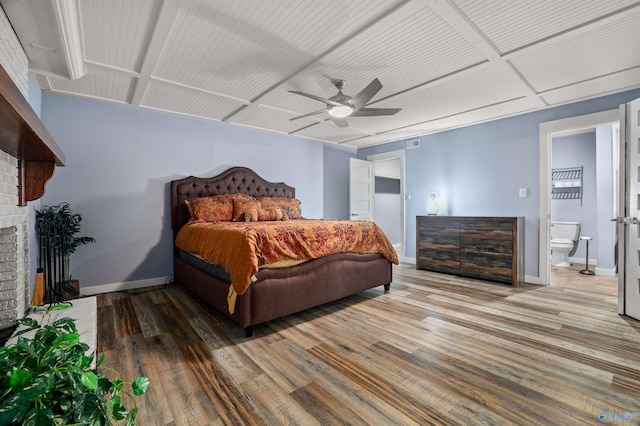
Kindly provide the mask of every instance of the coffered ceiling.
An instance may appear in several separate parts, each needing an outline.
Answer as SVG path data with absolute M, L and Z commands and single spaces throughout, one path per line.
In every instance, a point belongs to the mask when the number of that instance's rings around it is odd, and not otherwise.
M 640 1 L 618 0 L 253 0 L 4 0 L 0 1 L 30 58 L 30 67 L 43 90 L 101 100 L 358 147 L 367 146 L 481 122 L 640 87 Z M 346 117 L 350 127 L 339 128 L 323 113 L 290 122 L 290 118 L 326 108 L 322 102 L 290 93 L 291 89 L 329 98 L 337 92 L 330 79 L 345 79 L 344 93 L 355 95 L 376 77 L 384 86 L 367 106 L 374 108 L 403 108 L 397 115 L 378 117 Z

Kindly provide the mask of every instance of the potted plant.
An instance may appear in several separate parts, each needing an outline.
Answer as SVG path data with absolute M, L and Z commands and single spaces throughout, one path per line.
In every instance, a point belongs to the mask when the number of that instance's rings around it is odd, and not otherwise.
M 0 370 L 3 375 L 0 385 L 0 425 L 74 424 L 79 425 L 107 425 L 123 421 L 128 425 L 133 425 L 138 412 L 135 397 L 143 394 L 149 386 L 149 380 L 145 377 L 138 377 L 131 383 L 125 383 L 114 370 L 109 369 L 112 380 L 100 372 L 106 369 L 102 365 L 104 355 L 94 363 L 94 353 L 88 354 L 89 346 L 81 342 L 74 321 L 69 318 L 61 318 L 49 323 L 43 319 L 42 324 L 32 318 L 24 318 L 17 321 L 26 328 L 18 331 L 16 344 L 0 347 Z M 36 331 L 31 339 L 21 335 L 31 331 Z M 57 309 L 66 305 L 53 305 Z
M 82 215 L 73 212 L 69 203 L 64 202 L 56 206 L 45 206 L 40 210 L 36 210 L 36 231 L 39 237 L 40 253 L 39 265 L 46 278 L 48 301 L 60 301 L 62 291 L 73 294 L 78 294 L 79 288 L 77 281 L 72 281 L 69 271 L 69 259 L 78 247 L 95 241 L 93 237 L 79 236 Z

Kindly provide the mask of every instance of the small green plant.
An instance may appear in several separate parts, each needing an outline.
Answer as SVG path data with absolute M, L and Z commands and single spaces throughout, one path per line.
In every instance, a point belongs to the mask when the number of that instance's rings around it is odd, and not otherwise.
M 0 384 L 0 425 L 62 425 L 66 424 L 85 425 L 107 425 L 124 422 L 128 425 L 133 425 L 138 412 L 135 397 L 143 394 L 149 386 L 149 379 L 140 376 L 127 386 L 117 373 L 102 366 L 104 355 L 94 364 L 95 353 L 87 354 L 89 346 L 81 342 L 74 321 L 69 318 L 62 318 L 42 325 L 32 318 L 19 319 L 18 323 L 26 327 L 17 333 L 17 343 L 0 348 L 0 370 L 4 375 Z M 97 371 L 106 369 L 114 373 L 117 377 L 111 380 Z M 129 398 L 132 408 L 127 409 L 123 404 L 123 397 Z M 35 329 L 34 338 L 28 338 L 21 335 Z

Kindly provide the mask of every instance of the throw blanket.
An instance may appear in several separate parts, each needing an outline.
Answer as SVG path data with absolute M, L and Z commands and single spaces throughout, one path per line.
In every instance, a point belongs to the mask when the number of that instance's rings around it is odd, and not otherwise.
M 398 264 L 398 259 L 394 249 L 380 228 L 373 222 L 359 221 L 312 220 L 290 220 L 286 221 L 242 222 L 221 222 L 213 223 L 191 222 L 181 228 L 176 239 L 176 246 L 180 249 L 201 257 L 208 262 L 222 267 L 231 277 L 230 301 L 235 298 L 235 293 L 242 295 L 254 279 L 259 267 L 281 260 L 307 260 L 342 252 L 365 253 L 380 253 L 391 262 Z

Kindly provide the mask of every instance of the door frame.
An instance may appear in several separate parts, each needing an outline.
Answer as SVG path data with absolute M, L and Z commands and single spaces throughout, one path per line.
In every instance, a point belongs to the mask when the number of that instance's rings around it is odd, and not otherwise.
M 619 154 L 620 158 L 619 173 L 619 186 L 620 184 L 618 217 L 627 217 L 627 191 L 628 187 L 627 174 L 627 111 L 626 103 L 619 106 L 618 112 L 620 121 L 619 130 Z M 625 275 L 626 271 L 626 230 L 624 224 L 618 223 L 618 313 L 623 316 L 626 311 L 626 303 L 625 299 L 626 295 Z
M 553 136 L 572 133 L 587 127 L 594 127 L 620 121 L 619 109 L 605 111 L 547 122 L 543 122 L 539 124 L 540 169 L 539 176 L 540 199 L 539 226 L 539 259 L 538 272 L 539 284 L 550 285 L 550 257 L 551 253 L 549 244 L 550 238 L 549 224 L 550 220 L 551 196 L 551 146 Z M 622 163 L 624 157 L 621 152 L 620 162 Z M 620 264 L 620 258 L 617 263 Z
M 404 258 L 406 253 L 406 225 L 405 214 L 406 210 L 405 187 L 405 150 L 398 150 L 377 154 L 368 155 L 366 159 L 368 161 L 374 162 L 391 160 L 396 159 L 400 159 L 400 180 L 401 218 L 400 216 L 401 224 L 401 258 Z M 375 214 L 375 206 L 374 208 L 374 216 Z M 374 195 L 374 201 L 375 199 L 375 193 Z

